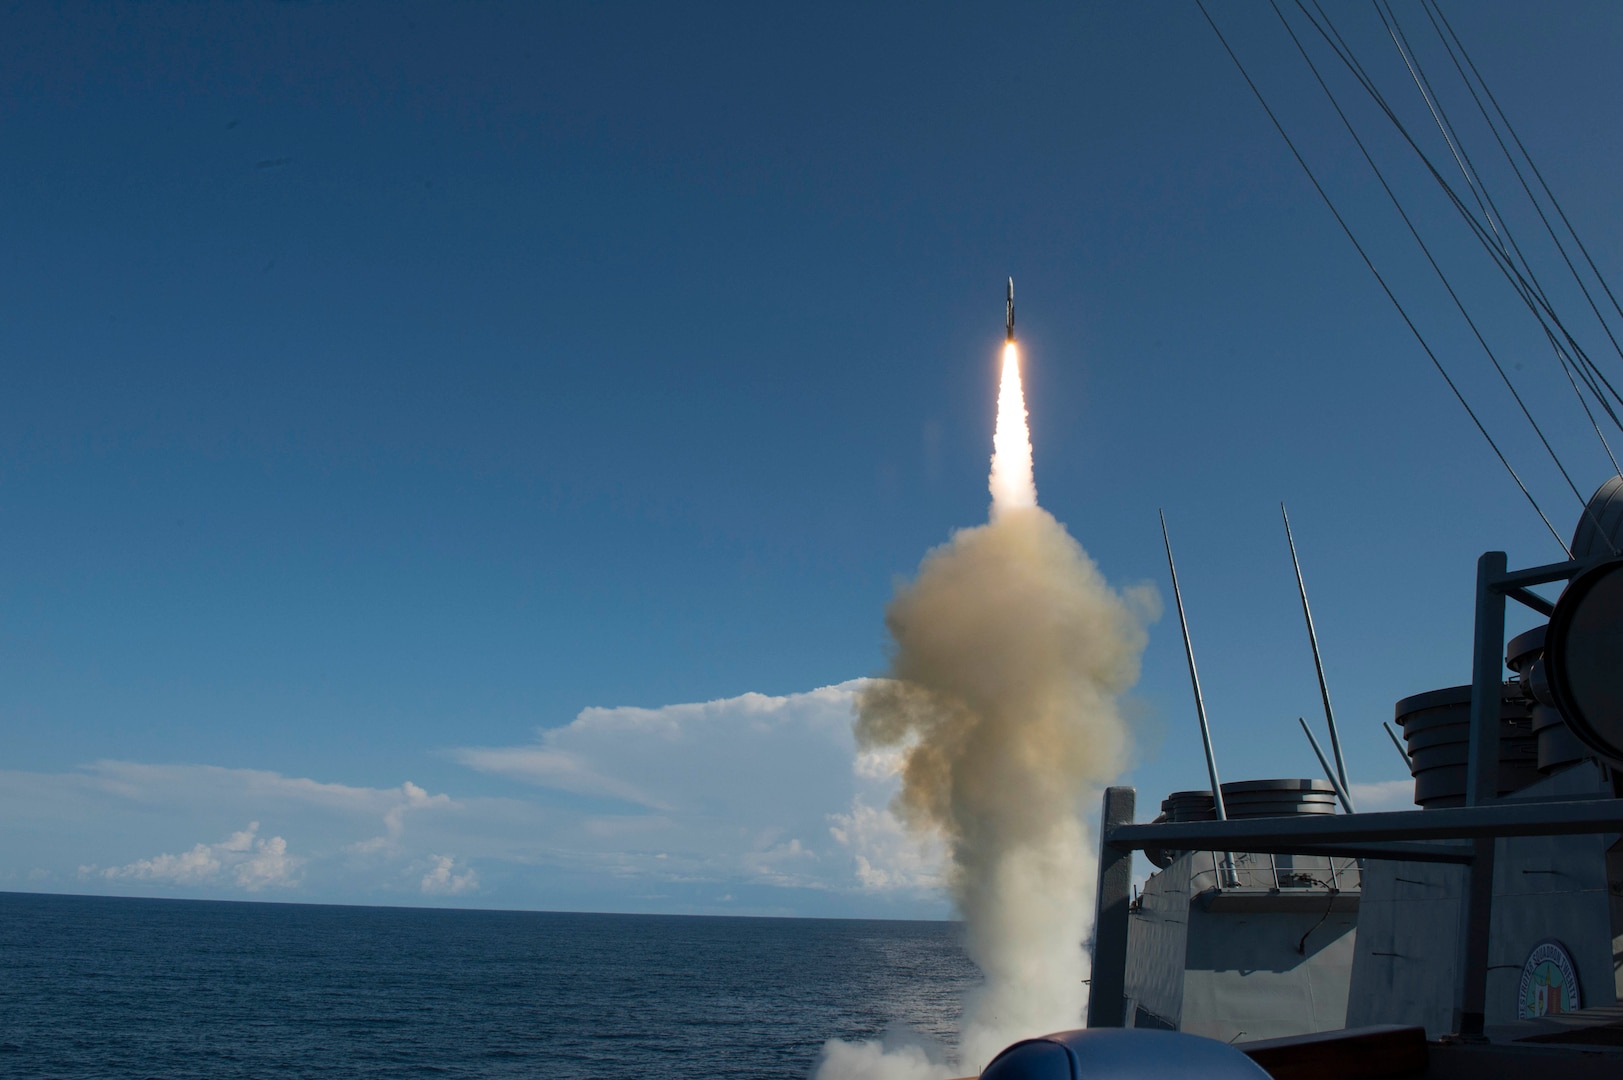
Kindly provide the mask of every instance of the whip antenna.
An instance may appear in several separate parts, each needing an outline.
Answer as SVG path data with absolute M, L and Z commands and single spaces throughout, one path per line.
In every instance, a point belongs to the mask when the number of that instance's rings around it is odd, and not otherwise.
M 1175 599 L 1183 638 L 1206 761 L 1213 795 L 1216 817 L 1218 821 L 1226 820 L 1226 813 L 1207 719 L 1194 658 L 1191 641 L 1163 511 L 1160 511 L 1160 519 Z
M 1281 510 L 1299 592 L 1323 704 L 1329 730 L 1338 788 L 1344 792 L 1350 789 L 1336 723 L 1334 716 L 1303 578 L 1284 503 L 1282 501 Z

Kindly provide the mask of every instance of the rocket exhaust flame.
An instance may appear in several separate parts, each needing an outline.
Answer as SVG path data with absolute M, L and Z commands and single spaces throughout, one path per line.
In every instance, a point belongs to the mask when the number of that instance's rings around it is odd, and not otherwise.
M 1004 511 L 1037 505 L 1032 453 L 1021 377 L 1018 346 L 1011 340 L 1004 345 L 989 486 L 993 500 L 992 515 L 994 521 Z
M 1091 930 L 1095 857 L 1084 821 L 1103 787 L 1126 766 L 1130 740 L 1118 699 L 1136 681 L 1146 625 L 1159 612 L 1152 587 L 1116 593 L 1063 525 L 1037 505 L 1017 346 L 1011 339 L 1005 345 L 989 485 L 993 499 L 989 523 L 960 531 L 925 557 L 915 581 L 901 587 L 885 613 L 894 648 L 887 678 L 873 680 L 859 695 L 855 732 L 862 747 L 903 747 L 902 788 L 892 809 L 914 830 L 946 841 L 948 889 L 965 925 L 967 950 L 986 980 L 967 1002 L 958 1063 L 929 1062 L 917 1047 L 831 1041 L 826 1045 L 817 1080 L 932 1080 L 976 1071 L 1013 1040 L 1082 1024 L 1088 964 L 1080 944 Z

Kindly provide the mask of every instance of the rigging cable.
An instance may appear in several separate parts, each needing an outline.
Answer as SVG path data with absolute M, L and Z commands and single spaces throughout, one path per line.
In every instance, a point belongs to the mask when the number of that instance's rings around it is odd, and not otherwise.
M 1500 210 L 1475 164 L 1434 89 L 1421 61 L 1410 43 L 1389 0 L 1372 0 L 1372 5 L 1402 58 L 1410 76 L 1432 116 L 1467 184 L 1471 189 L 1484 218 L 1495 236 L 1498 249 L 1507 262 L 1511 262 L 1510 251 L 1514 252 L 1526 274 L 1530 289 L 1549 307 L 1548 297 L 1530 261 L 1522 250 L 1510 228 L 1509 221 Z M 1492 350 L 1488 348 L 1475 324 L 1466 312 L 1435 261 L 1430 255 L 1390 188 L 1382 178 L 1383 185 L 1413 234 L 1454 299 L 1462 314 L 1487 353 L 1491 362 L 1545 448 L 1580 505 L 1583 516 L 1588 517 L 1604 537 L 1606 532 L 1601 526 L 1594 510 L 1577 487 L 1568 471 L 1533 417 Z M 1569 368 L 1565 350 L 1541 318 L 1540 325 L 1551 344 L 1558 362 L 1577 398 L 1582 409 L 1598 437 L 1615 473 L 1619 473 L 1617 462 Z M 1354 139 L 1363 151 L 1363 144 L 1342 111 L 1311 59 L 1275 4 L 1275 11 L 1315 75 Z M 1452 52 L 1448 50 L 1457 70 L 1500 145 L 1528 196 L 1543 219 L 1542 211 L 1515 165 L 1481 103 Z M 1585 382 L 1603 405 L 1607 404 L 1588 372 L 1580 367 Z M 1366 150 L 1365 157 L 1380 179 L 1380 171 Z M 1607 544 L 1614 556 L 1619 553 L 1617 545 L 1607 538 Z M 1603 329 L 1610 333 L 1602 319 Z M 1444 47 L 1447 51 L 1447 41 L 1443 40 Z M 1559 240 L 1552 234 L 1559 248 Z
M 1564 552 L 1571 558 L 1570 549 L 1551 523 L 1452 379 L 1410 316 L 1366 252 L 1324 189 L 1206 8 L 1204 0 L 1195 0 L 1197 6 L 1295 158 L 1355 249 L 1432 363 L 1546 527 Z
M 1451 150 L 1489 225 L 1499 239 L 1498 248 L 1508 261 L 1511 250 L 1519 260 L 1531 289 L 1546 307 L 1550 306 L 1549 298 L 1531 263 L 1517 242 L 1506 217 L 1500 210 L 1474 162 L 1432 87 L 1416 52 L 1410 44 L 1389 0 L 1374 0 L 1377 13 L 1404 59 L 1414 81 Z M 1438 25 L 1434 17 L 1430 21 L 1456 70 L 1525 193 L 1594 313 L 1619 356 L 1623 359 L 1623 351 L 1571 261 L 1536 197 L 1533 193 L 1471 82 Z M 1568 358 L 1566 351 L 1546 325 L 1542 328 L 1550 340 L 1558 361 L 1565 368 Z M 1605 405 L 1604 395 L 1600 393 L 1593 377 L 1584 371 L 1585 383 Z M 1593 416 L 1585 405 L 1585 411 L 1593 421 Z M 1594 364 L 1586 355 L 1583 361 Z M 1427 15 L 1431 17 L 1431 9 L 1425 8 Z M 1584 399 L 1579 391 L 1580 405 Z
M 1561 206 L 1553 191 L 1545 180 L 1535 161 L 1522 142 L 1508 116 L 1500 105 L 1463 44 L 1436 0 L 1432 0 L 1436 18 L 1447 31 L 1459 51 L 1460 56 L 1480 84 L 1485 94 L 1532 171 L 1553 207 L 1576 244 L 1595 277 L 1620 317 L 1623 317 L 1623 309 L 1606 280 Z M 1619 347 L 1619 354 L 1623 358 L 1623 347 Z M 1552 238 L 1555 231 L 1551 228 Z M 1612 341 L 1617 344 L 1615 337 Z
M 1398 22 L 1389 2 L 1372 0 L 1375 9 L 1395 46 L 1450 152 L 1490 229 L 1495 235 L 1499 250 L 1508 257 L 1504 236 L 1496 222 L 1497 206 L 1490 213 L 1491 197 L 1485 198 L 1485 188 L 1479 184 L 1479 177 L 1464 151 L 1444 110 Z M 1531 268 L 1524 256 L 1521 262 L 1531 275 Z
M 1551 328 L 1540 314 L 1537 307 L 1532 302 L 1532 297 L 1536 295 L 1544 309 L 1550 312 L 1551 320 L 1555 322 L 1569 342 L 1573 340 L 1570 333 L 1555 314 L 1530 262 L 1522 251 L 1510 229 L 1508 221 L 1499 210 L 1486 186 L 1485 182 L 1481 183 L 1480 194 L 1478 194 L 1478 186 L 1473 181 L 1473 172 L 1480 178 L 1480 174 L 1476 169 L 1475 163 L 1471 161 L 1470 155 L 1463 142 L 1453 131 L 1453 126 L 1431 86 L 1417 55 L 1414 54 L 1390 5 L 1389 0 L 1371 0 L 1379 18 L 1393 40 L 1421 94 L 1431 112 L 1433 120 L 1438 126 L 1454 155 L 1455 161 L 1477 198 L 1478 204 L 1483 210 L 1483 215 L 1493 227 L 1493 216 L 1497 215 L 1504 226 L 1503 237 L 1501 239 L 1499 229 L 1494 227 L 1495 238 L 1497 244 L 1489 242 L 1487 237 L 1458 198 L 1453 193 L 1449 185 L 1431 164 L 1425 154 L 1415 142 L 1373 83 L 1352 53 L 1351 47 L 1341 35 L 1329 18 L 1328 13 L 1318 4 L 1318 0 L 1314 0 L 1314 5 L 1318 10 L 1335 39 L 1333 40 L 1306 9 L 1301 0 L 1296 0 L 1297 6 L 1302 13 L 1319 31 L 1321 35 L 1347 66 L 1381 108 L 1432 173 L 1437 182 L 1449 193 L 1460 213 L 1473 225 L 1478 236 L 1492 256 L 1495 252 L 1496 247 L 1499 254 L 1503 259 L 1502 264 L 1496 257 L 1495 262 L 1500 264 L 1501 270 L 1507 270 L 1506 277 L 1512 284 L 1536 318 L 1550 343 L 1563 372 L 1574 391 L 1581 408 L 1598 438 L 1609 461 L 1612 465 L 1614 473 L 1623 476 L 1623 470 L 1619 470 L 1616 458 L 1598 424 L 1595 417 L 1574 378 L 1572 368 L 1576 367 L 1578 375 L 1614 421 L 1623 429 L 1623 424 L 1604 395 L 1596 384 L 1594 376 L 1600 373 L 1586 355 L 1582 356 L 1582 363 L 1568 356 L 1567 351 L 1556 337 Z M 1598 529 L 1601 524 L 1595 518 L 1595 512 L 1579 491 L 1568 473 L 1536 422 L 1531 416 L 1528 410 L 1492 351 L 1487 346 L 1470 317 L 1461 306 L 1461 313 L 1482 344 L 1497 371 L 1538 436 L 1578 501 L 1583 515 L 1591 519 Z M 1276 15 L 1280 15 L 1281 20 L 1309 66 L 1313 70 L 1321 85 L 1356 142 L 1364 150 L 1363 144 L 1337 103 L 1334 95 L 1329 89 L 1313 62 L 1296 36 L 1276 6 Z M 1415 237 L 1416 241 L 1427 254 L 1429 260 L 1442 279 L 1451 296 L 1455 299 L 1456 305 L 1460 306 L 1458 297 L 1454 295 L 1452 289 L 1434 260 L 1430 260 L 1430 255 L 1424 243 L 1420 238 L 1389 187 L 1387 187 L 1378 167 L 1374 163 L 1367 151 L 1364 151 L 1364 156 L 1386 188 L 1388 194 L 1393 200 L 1396 207 Z M 1504 240 L 1508 240 L 1510 247 L 1521 261 L 1526 271 L 1525 279 L 1518 270 L 1514 275 L 1507 271 L 1514 270 L 1514 265 L 1505 246 Z M 1534 203 L 1535 209 L 1539 209 L 1541 218 L 1543 218 L 1542 211 L 1532 193 L 1527 187 L 1524 179 L 1522 185 L 1530 200 Z M 1504 148 L 1503 140 L 1499 139 L 1497 130 L 1489 119 L 1489 125 L 1501 147 L 1509 157 L 1508 149 Z M 1469 82 L 1460 71 L 1462 80 L 1466 81 L 1468 89 L 1472 91 L 1473 99 L 1477 101 L 1480 110 L 1482 106 Z M 1608 538 L 1607 543 L 1614 555 L 1619 553 L 1617 545 Z M 1511 159 L 1512 168 L 1517 172 L 1518 180 L 1522 176 Z M 1386 3 L 1386 15 L 1382 14 L 1381 6 Z M 1555 237 L 1552 230 L 1552 239 L 1556 240 L 1559 249 L 1559 239 Z M 1578 352 L 1583 353 L 1574 341 L 1574 347 Z M 1459 66 L 1457 60 L 1454 61 L 1457 71 Z M 1387 16 L 1391 16 L 1391 24 L 1387 20 Z M 1546 229 L 1550 228 L 1546 218 Z M 1485 198 L 1487 206 L 1482 206 Z M 1488 119 L 1484 110 L 1484 119 Z M 1449 56 L 1453 59 L 1452 51 Z M 1336 47 L 1339 41 L 1340 47 Z M 1571 366 L 1568 365 L 1571 358 Z M 1580 288 L 1582 283 L 1580 279 Z
M 1513 266 L 1518 259 L 1531 293 L 1548 307 L 1549 298 L 1532 265 L 1512 233 L 1508 218 L 1501 212 L 1488 187 L 1425 72 L 1417 51 L 1413 48 L 1389 0 L 1372 0 L 1375 9 L 1404 62 L 1434 121 L 1445 140 L 1490 229 L 1494 233 L 1497 249 Z M 1489 119 L 1489 129 L 1498 138 L 1497 131 Z M 1520 180 L 1520 174 L 1512 160 L 1512 167 Z M 1466 87 L 1476 97 L 1468 79 Z M 1537 201 L 1533 200 L 1535 210 L 1540 210 Z
M 1623 473 L 1613 452 L 1589 406 L 1558 346 L 1556 346 L 1556 355 L 1562 370 L 1572 387 L 1585 414 L 1598 437 L 1616 475 L 1623 477 Z M 1555 344 L 1552 336 L 1552 344 Z
M 1316 64 L 1275 0 L 1270 0 L 1271 6 L 1351 137 L 1458 310 L 1575 496 L 1582 507 L 1585 501 L 1560 459 L 1508 376 L 1497 357 L 1390 185 L 1385 176 L 1328 85 Z
M 1541 324 L 1552 324 L 1571 347 L 1575 362 L 1599 379 L 1622 405 L 1623 398 L 1593 363 L 1548 301 L 1497 248 L 1483 227 L 1412 135 L 1352 53 L 1351 48 L 1317 0 L 1310 0 L 1318 13 L 1317 17 L 1307 10 L 1303 0 L 1295 0 L 1298 7 L 1402 136 L 1484 246 L 1495 263 Z M 1598 391 L 1603 407 L 1616 425 L 1623 431 L 1623 420 Z M 1594 379 L 1586 376 L 1585 382 L 1594 385 Z
M 1451 150 L 1462 173 L 1478 194 L 1477 202 L 1497 236 L 1502 232 L 1494 222 L 1495 215 L 1503 227 L 1500 249 L 1508 258 L 1505 241 L 1517 257 L 1540 298 L 1548 303 L 1548 294 L 1510 228 L 1509 219 L 1501 212 L 1480 172 L 1442 106 L 1389 1 L 1383 0 L 1391 25 L 1387 28 L 1410 70 Z M 1459 77 L 1523 191 L 1615 351 L 1623 359 L 1623 346 L 1619 343 L 1513 155 L 1439 22 L 1440 10 L 1434 15 L 1435 0 L 1421 0 L 1423 10 Z M 1578 366 L 1585 385 L 1605 408 L 1606 400 L 1591 374 L 1567 353 L 1548 325 L 1541 325 L 1556 359 L 1616 474 L 1623 473 L 1573 373 L 1572 366 Z
M 1526 269 L 1528 277 L 1541 296 L 1543 291 L 1530 264 L 1510 233 L 1508 222 L 1499 211 L 1441 105 L 1391 8 L 1389 0 L 1372 0 L 1374 5 L 1452 154 L 1497 240 L 1501 253 L 1508 259 L 1507 241 Z M 1515 387 L 1492 349 L 1488 345 L 1412 224 L 1350 123 L 1274 0 L 1270 0 L 1282 22 L 1341 118 L 1394 203 L 1489 358 L 1493 366 L 1584 511 L 1589 514 L 1586 500 Z M 1495 222 L 1495 215 L 1504 223 L 1503 232 Z
M 1577 272 L 1559 236 L 1555 231 L 1539 200 L 1532 190 L 1514 156 L 1505 142 L 1496 124 L 1462 65 L 1454 47 L 1450 43 L 1431 8 L 1422 0 L 1422 6 L 1445 51 L 1505 158 L 1521 187 L 1575 280 L 1618 354 L 1623 359 L 1623 348 L 1612 334 L 1610 327 L 1599 311 L 1581 276 Z M 1530 263 L 1511 237 L 1511 243 L 1524 266 L 1532 273 Z M 1388 4 L 1388 11 L 1394 24 L 1398 23 L 1395 15 Z M 1538 286 L 1541 295 L 1545 295 L 1542 287 L 1535 279 L 1534 284 Z M 1468 154 L 1466 160 L 1475 172 L 1475 164 L 1470 162 Z M 1488 202 L 1492 205 L 1491 195 Z
M 1543 290 L 1534 282 L 1530 284 L 1509 258 L 1495 228 L 1495 236 L 1491 238 L 1451 185 L 1442 175 L 1386 100 L 1384 96 L 1353 53 L 1352 49 L 1318 1 L 1311 0 L 1318 13 L 1317 18 L 1307 10 L 1302 0 L 1295 0 L 1299 9 L 1325 40 L 1410 146 L 1481 242 L 1487 247 L 1495 262 L 1528 304 L 1535 295 L 1542 303 L 1544 299 Z M 1386 21 L 1377 3 L 1376 12 L 1386 26 Z M 1550 308 L 1550 317 L 1559 324 L 1559 319 Z M 1445 130 L 1445 140 L 1450 138 Z M 1427 95 L 1422 88 L 1422 97 Z M 1467 173 L 1467 184 L 1471 179 Z M 1324 25 L 1318 24 L 1322 18 Z
M 1515 133 L 1508 119 L 1499 108 L 1488 87 L 1435 0 L 1421 0 L 1422 7 L 1451 61 L 1523 190 L 1589 306 L 1620 359 L 1623 359 L 1623 349 L 1561 239 L 1532 189 L 1461 62 L 1462 57 L 1500 115 L 1501 121 L 1514 139 Z M 1562 346 L 1546 326 L 1545 330 L 1558 361 L 1617 475 L 1623 475 L 1609 444 L 1574 377 Z M 1604 406 L 1605 398 L 1588 373 L 1580 369 L 1587 387 Z M 1520 147 L 1530 166 L 1536 171 L 1536 165 L 1524 147 Z M 1548 187 L 1544 185 L 1547 198 L 1561 211 Z M 1591 260 L 1591 266 L 1604 289 L 1606 284 Z M 1581 245 L 1581 241 L 1568 222 L 1568 230 Z
M 1581 379 L 1619 430 L 1623 430 L 1623 421 L 1597 383 L 1597 379 L 1621 402 L 1616 390 L 1575 339 L 1556 313 L 1540 288 L 1535 292 L 1536 283 L 1530 284 L 1495 248 L 1484 231 L 1404 126 L 1352 53 L 1351 48 L 1317 0 L 1312 0 L 1324 25 L 1307 10 L 1302 0 L 1296 0 L 1297 6 L 1346 66 L 1409 144 L 1474 232 L 1538 321 L 1556 352 L 1571 385 L 1572 373 L 1566 369 L 1569 358 Z M 1609 460 L 1615 463 L 1616 459 L 1594 419 L 1594 415 L 1579 393 L 1580 402 L 1605 449 Z M 1552 322 L 1572 348 L 1571 358 L 1562 355 L 1567 352 L 1551 328 Z M 1542 184 L 1543 178 L 1523 146 L 1523 153 Z M 1509 129 L 1509 122 L 1489 91 L 1489 97 Z M 1488 90 L 1485 82 L 1477 71 L 1478 81 Z M 1581 241 L 1574 230 L 1573 235 L 1582 248 Z M 1546 192 L 1554 200 L 1545 183 Z M 1563 221 L 1571 228 L 1563 213 Z

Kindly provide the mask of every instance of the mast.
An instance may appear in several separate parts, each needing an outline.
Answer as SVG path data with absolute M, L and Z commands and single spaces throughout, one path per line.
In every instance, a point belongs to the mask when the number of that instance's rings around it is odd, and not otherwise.
M 1331 741 L 1331 747 L 1339 787 L 1343 791 L 1350 791 L 1350 785 L 1347 775 L 1337 727 L 1334 716 L 1303 578 L 1284 503 L 1281 501 L 1281 511 L 1299 591 L 1300 597 Z
M 1403 760 L 1406 768 L 1413 769 L 1413 762 L 1404 746 L 1387 721 L 1383 721 L 1383 727 Z
M 1351 814 L 1356 813 L 1349 793 L 1342 787 L 1311 730 L 1303 717 L 1299 716 L 1298 721 L 1311 746 L 1345 813 Z
M 1163 511 L 1159 511 L 1163 536 L 1188 665 L 1217 820 L 1222 821 L 1227 819 L 1206 713 L 1204 707 L 1191 641 Z

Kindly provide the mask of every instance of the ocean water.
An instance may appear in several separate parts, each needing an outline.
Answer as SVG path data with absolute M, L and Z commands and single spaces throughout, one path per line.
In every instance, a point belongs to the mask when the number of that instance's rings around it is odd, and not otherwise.
M 958 927 L 950 923 L 465 911 L 0 894 L 0 1077 L 238 1078 L 288 1077 L 807 1078 L 825 1039 L 874 1037 L 892 1028 L 914 1029 L 952 1046 L 962 992 L 978 978 L 961 947 Z

